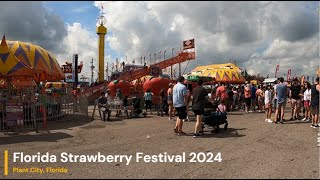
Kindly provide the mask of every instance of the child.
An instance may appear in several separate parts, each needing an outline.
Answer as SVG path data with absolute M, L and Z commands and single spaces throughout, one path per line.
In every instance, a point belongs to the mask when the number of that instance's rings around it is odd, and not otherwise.
M 221 102 L 218 106 L 217 111 L 221 111 L 219 112 L 225 113 L 226 111 L 226 109 L 225 100 L 221 100 Z

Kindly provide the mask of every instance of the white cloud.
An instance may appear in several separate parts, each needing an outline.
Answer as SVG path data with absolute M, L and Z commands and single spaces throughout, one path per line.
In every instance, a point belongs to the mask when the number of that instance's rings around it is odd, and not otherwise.
M 90 32 L 78 22 L 76 22 L 72 24 L 67 24 L 67 35 L 64 39 L 61 45 L 62 46 L 64 47 L 65 51 L 64 53 L 56 54 L 56 56 L 60 64 L 61 65 L 66 63 L 64 62 L 72 62 L 72 58 L 73 54 L 78 54 L 79 56 L 79 64 L 82 60 L 84 64 L 82 73 L 80 74 L 87 77 L 91 77 L 91 70 L 90 68 L 91 64 L 91 60 L 92 58 L 94 63 L 95 68 L 94 73 L 94 80 L 97 76 L 98 65 L 97 60 L 97 54 L 98 50 L 97 45 L 98 40 L 97 36 L 94 32 Z M 111 59 L 110 57 L 106 56 L 106 59 Z
M 145 2 L 99 2 L 97 1 L 93 4 L 98 7 L 100 4 L 104 4 L 104 11 L 108 20 L 107 26 L 113 34 L 109 37 L 110 47 L 115 51 L 120 52 L 123 56 L 127 55 L 130 59 L 165 49 L 169 52 L 172 47 L 176 49 L 181 46 L 183 40 L 195 38 L 197 54 L 197 60 L 199 64 L 218 63 L 228 62 L 230 58 L 235 59 L 238 65 L 248 68 L 248 72 L 255 73 L 265 74 L 274 72 L 275 66 L 280 63 L 281 67 L 284 72 L 286 68 L 296 69 L 297 74 L 310 73 L 314 72 L 310 68 L 314 65 L 318 64 L 319 58 L 319 40 L 316 34 L 319 30 L 315 23 L 319 21 L 319 16 L 309 9 L 305 8 L 305 2 L 191 2 L 155 2 L 151 1 Z M 188 70 L 192 69 L 196 66 L 197 62 L 192 62 Z M 257 49 L 263 49 L 262 52 L 257 52 Z

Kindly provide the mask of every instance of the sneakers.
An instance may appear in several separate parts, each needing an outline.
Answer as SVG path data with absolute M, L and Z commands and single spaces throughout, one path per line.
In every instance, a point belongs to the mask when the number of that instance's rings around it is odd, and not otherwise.
M 308 118 L 304 118 L 300 121 L 306 121 L 307 119 Z
M 193 138 L 196 138 L 201 137 L 200 133 L 194 133 Z
M 313 127 L 315 128 L 319 128 L 319 125 L 317 124 Z
M 274 122 L 270 119 L 266 119 L 268 120 L 265 122 L 272 123 Z
M 250 110 L 249 113 L 250 113 L 254 112 Z
M 309 127 L 315 128 L 313 124 Z

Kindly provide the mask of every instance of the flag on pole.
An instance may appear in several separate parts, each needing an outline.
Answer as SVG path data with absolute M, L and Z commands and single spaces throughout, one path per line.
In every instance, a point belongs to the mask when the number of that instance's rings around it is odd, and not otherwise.
M 290 81 L 291 79 L 291 69 L 288 69 L 287 77 L 287 81 Z
M 279 70 L 279 65 L 276 66 L 275 78 L 277 78 L 277 74 Z

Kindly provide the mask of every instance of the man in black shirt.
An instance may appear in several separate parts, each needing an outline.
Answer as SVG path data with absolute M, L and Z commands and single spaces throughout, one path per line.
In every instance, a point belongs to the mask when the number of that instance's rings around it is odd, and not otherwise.
M 203 86 L 202 88 L 203 82 L 204 81 L 200 79 L 198 82 L 198 87 L 196 87 L 193 91 L 192 109 L 194 113 L 196 116 L 197 121 L 195 127 L 195 133 L 193 137 L 199 137 L 200 135 L 199 133 L 201 129 L 202 121 L 203 116 L 204 112 L 205 99 L 208 94 L 205 88 Z
M 294 79 L 291 86 L 289 96 L 291 99 L 291 103 L 292 107 L 291 114 L 292 116 L 290 120 L 297 119 L 298 119 L 300 115 L 299 116 L 300 103 L 301 105 L 300 99 L 301 89 L 301 85 L 298 84 L 298 79 Z
M 111 121 L 110 118 L 111 111 L 110 111 L 108 106 L 107 99 L 105 96 L 105 94 L 106 93 L 102 92 L 100 97 L 98 99 L 98 107 L 101 112 L 102 112 L 103 116 L 103 121 L 106 121 L 105 119 L 106 115 L 107 112 L 108 114 L 107 121 L 109 121 Z

